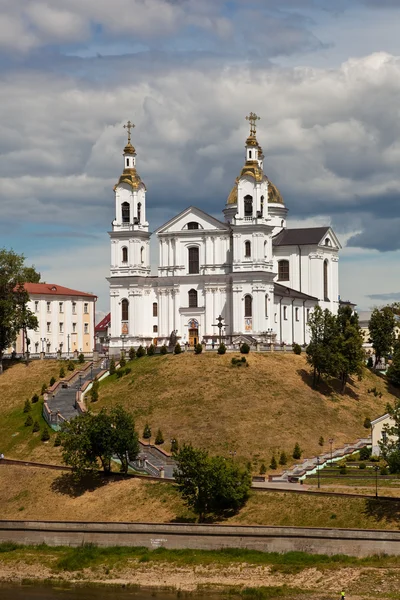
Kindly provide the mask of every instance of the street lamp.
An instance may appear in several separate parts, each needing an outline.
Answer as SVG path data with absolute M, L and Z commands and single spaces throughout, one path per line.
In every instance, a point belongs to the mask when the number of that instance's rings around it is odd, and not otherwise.
M 329 440 L 330 448 L 330 462 L 331 468 L 333 463 L 332 449 L 332 445 L 334 441 L 331 437 Z
M 320 460 L 318 455 L 317 457 L 317 484 L 319 490 L 320 488 Z
M 233 462 L 236 455 L 236 451 L 229 451 L 229 453 L 231 457 L 231 458 Z
M 379 466 L 376 465 L 374 468 L 375 472 L 375 497 L 378 498 L 378 478 Z

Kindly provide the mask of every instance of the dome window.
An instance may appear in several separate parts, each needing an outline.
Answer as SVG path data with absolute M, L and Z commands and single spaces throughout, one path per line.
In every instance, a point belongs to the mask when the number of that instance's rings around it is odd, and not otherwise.
M 188 230 L 198 230 L 200 227 L 198 222 L 189 222 L 187 226 Z

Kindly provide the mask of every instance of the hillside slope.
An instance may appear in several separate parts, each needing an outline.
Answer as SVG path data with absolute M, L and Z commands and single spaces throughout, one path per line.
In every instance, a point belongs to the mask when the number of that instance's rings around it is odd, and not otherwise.
M 263 461 L 269 464 L 272 453 L 279 454 L 282 449 L 291 456 L 295 441 L 299 442 L 304 452 L 303 457 L 329 450 L 328 438 L 334 437 L 334 447 L 370 433 L 363 427 L 364 417 L 375 418 L 384 412 L 387 402 L 393 402 L 394 397 L 387 388 L 385 380 L 367 371 L 362 381 L 352 380 L 343 396 L 326 386 L 319 391 L 312 390 L 309 370 L 304 357 L 290 353 L 261 354 L 251 353 L 248 357 L 249 367 L 233 367 L 231 363 L 232 353 L 222 356 L 212 353 L 198 355 L 190 354 L 145 357 L 131 362 L 132 373 L 118 380 L 115 375 L 101 383 L 99 402 L 92 406 L 94 410 L 120 403 L 134 413 L 140 434 L 147 420 L 155 437 L 158 427 L 162 430 L 166 442 L 164 446 L 169 450 L 171 438 L 176 437 L 180 443 L 186 441 L 226 455 L 233 451 L 240 460 L 253 460 L 255 471 Z M 381 399 L 373 396 L 367 389 L 375 387 L 384 394 Z M 326 441 L 323 449 L 317 444 L 321 435 Z

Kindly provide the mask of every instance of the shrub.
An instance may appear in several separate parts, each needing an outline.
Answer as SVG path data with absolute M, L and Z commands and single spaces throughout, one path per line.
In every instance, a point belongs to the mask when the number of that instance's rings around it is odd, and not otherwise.
M 372 450 L 371 448 L 370 448 L 365 447 L 361 448 L 359 452 L 359 456 L 361 461 L 365 460 L 369 460 L 371 458 Z
M 150 439 L 151 437 L 151 431 L 150 427 L 148 423 L 146 423 L 143 432 L 143 438 L 146 439 Z
M 181 353 L 182 351 L 181 345 L 178 343 L 180 342 L 176 343 L 174 350 L 174 354 L 176 354 L 176 355 Z
M 386 466 L 381 466 L 380 469 L 380 475 L 389 475 L 388 470 Z
M 145 356 L 146 352 L 143 346 L 141 344 L 136 351 L 136 356 L 137 358 L 141 358 L 141 357 Z
M 160 349 L 160 354 L 162 355 L 166 355 L 168 351 L 168 350 L 165 344 L 163 344 Z
M 197 355 L 202 353 L 203 349 L 203 348 L 202 344 L 198 343 L 198 345 L 197 343 L 194 349 L 196 355 L 197 353 Z
M 250 347 L 247 343 L 243 343 L 240 347 L 240 352 L 243 354 L 248 354 L 250 351 Z
M 226 352 L 226 347 L 224 343 L 221 343 L 219 346 L 217 351 L 219 355 L 224 355 Z
M 266 475 L 264 474 L 268 471 L 267 470 L 265 463 L 262 463 L 260 469 L 260 475 Z
M 115 360 L 113 357 L 110 362 L 109 369 L 109 373 L 110 375 L 114 375 L 116 373 L 116 369 Z
M 339 470 L 340 475 L 346 475 L 347 471 L 346 466 L 341 466 Z
M 158 429 L 157 434 L 155 439 L 155 443 L 156 445 L 160 445 L 164 443 L 164 439 L 162 433 L 160 429 Z
M 28 415 L 28 416 L 24 424 L 27 427 L 31 426 L 33 423 L 33 419 L 31 415 Z
M 301 458 L 301 456 L 302 452 L 298 443 L 297 441 L 296 443 L 293 452 L 292 457 L 297 460 Z
M 67 370 L 72 372 L 73 371 L 75 370 L 75 365 L 73 361 L 71 360 L 69 360 L 67 364 Z
M 131 369 L 132 371 L 131 367 L 127 367 L 129 366 L 125 367 L 124 371 L 126 375 L 131 373 Z
M 280 455 L 279 462 L 280 465 L 283 466 L 287 464 L 287 456 L 285 452 L 283 450 Z
M 54 445 L 55 447 L 59 447 L 61 444 L 61 437 L 58 435 L 57 435 L 54 440 Z
M 83 353 L 80 353 L 78 356 L 78 362 L 79 364 L 83 364 L 85 362 L 85 358 Z
M 241 359 L 242 364 L 243 363 L 247 363 L 247 359 L 243 356 Z
M 364 428 L 369 429 L 371 428 L 371 422 L 370 418 L 366 417 L 363 424 Z
M 369 460 L 372 462 L 380 462 L 380 457 L 376 455 L 371 455 Z
M 359 469 L 363 470 L 366 469 L 366 463 L 364 462 L 360 462 L 359 467 Z
M 44 442 L 49 440 L 50 439 L 50 435 L 49 431 L 47 427 L 45 427 L 42 432 L 41 437 L 41 441 L 43 441 Z
M 39 401 L 39 397 L 38 394 L 35 393 L 32 397 L 31 401 L 32 403 L 33 404 L 38 402 Z M 55 383 L 55 379 L 54 382 L 52 383 Z M 54 379 L 53 377 L 52 379 Z
M 323 436 L 320 436 L 318 443 L 322 448 L 324 445 L 324 440 Z
M 44 383 L 42 386 L 41 391 L 41 395 L 42 395 L 46 392 L 47 388 L 47 384 Z
M 93 382 L 92 387 L 90 391 L 91 402 L 93 403 L 99 400 L 99 381 L 97 380 L 94 381 Z
M 294 343 L 292 347 L 294 354 L 299 355 L 301 354 L 302 350 L 301 346 L 299 344 L 295 343 Z
M 277 466 L 277 462 L 274 454 L 271 459 L 270 468 L 270 469 L 275 470 L 276 470 L 278 465 Z
M 33 430 L 32 430 L 34 433 L 39 431 L 40 430 L 40 426 L 38 421 L 36 419 L 33 425 Z
M 64 367 L 61 367 L 59 372 L 59 376 L 60 378 L 64 378 L 65 376 L 65 371 Z
M 56 380 L 54 376 L 52 378 L 51 376 L 50 383 L 50 387 L 55 384 Z
M 129 351 L 129 358 L 131 361 L 135 359 L 136 357 L 136 349 L 135 351 L 134 347 L 131 347 Z
M 155 353 L 155 348 L 154 344 L 150 344 L 148 348 L 147 349 L 147 355 L 149 356 L 153 356 Z
M 367 362 L 367 367 L 369 368 L 373 368 L 373 360 L 371 356 L 369 356 Z
M 121 353 L 121 356 L 119 362 L 120 368 L 121 368 L 125 367 L 126 363 L 126 361 L 124 353 Z
M 116 372 L 117 379 L 118 379 L 122 378 L 125 374 L 125 369 L 123 368 L 119 368 Z
M 24 406 L 23 412 L 26 413 L 30 412 L 32 408 L 31 405 L 31 403 L 29 399 L 26 399 Z

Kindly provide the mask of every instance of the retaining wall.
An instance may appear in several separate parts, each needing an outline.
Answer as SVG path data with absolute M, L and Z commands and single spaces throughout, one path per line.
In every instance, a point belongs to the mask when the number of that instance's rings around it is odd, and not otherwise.
M 91 543 L 101 546 L 142 546 L 150 548 L 163 547 L 173 549 L 197 549 L 216 550 L 224 548 L 245 548 L 268 552 L 278 552 L 299 551 L 321 554 L 344 554 L 359 557 L 377 554 L 400 555 L 400 531 L 364 530 L 281 527 L 219 526 L 182 524 L 110 523 L 68 522 L 10 521 L 0 521 L 0 542 L 11 541 L 21 544 L 39 544 L 44 543 L 50 546 L 68 545 L 79 546 L 85 543 Z

